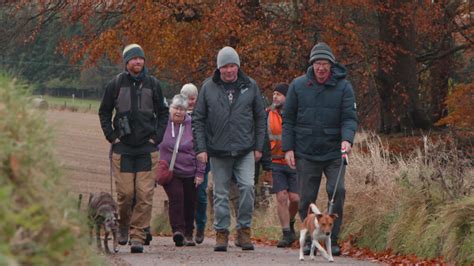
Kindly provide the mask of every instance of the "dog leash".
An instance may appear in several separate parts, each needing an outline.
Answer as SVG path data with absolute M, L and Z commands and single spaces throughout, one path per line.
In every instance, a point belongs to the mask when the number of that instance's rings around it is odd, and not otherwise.
M 339 170 L 335 186 L 332 197 L 331 201 L 329 203 L 328 213 L 331 214 L 333 213 L 334 203 L 334 201 L 338 185 L 342 172 L 342 171 L 346 164 L 347 166 L 348 164 L 348 158 L 347 153 L 345 149 L 342 149 L 341 152 L 342 152 L 341 165 L 339 169 Z
M 113 175 L 112 170 L 113 172 L 112 161 L 112 150 L 113 144 L 111 144 L 109 154 L 109 159 L 110 171 L 109 169 L 110 177 L 110 190 L 112 196 L 113 194 Z

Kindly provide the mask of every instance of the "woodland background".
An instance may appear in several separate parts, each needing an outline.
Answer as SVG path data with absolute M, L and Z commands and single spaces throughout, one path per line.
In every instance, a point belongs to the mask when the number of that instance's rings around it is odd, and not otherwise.
M 0 265 L 102 265 L 106 259 L 87 246 L 86 216 L 77 209 L 77 197 L 71 194 L 71 174 L 54 152 L 53 137 L 59 133 L 48 124 L 45 117 L 55 111 L 34 110 L 31 92 L 43 95 L 51 106 L 75 95 L 77 105 L 69 111 L 87 110 L 95 113 L 105 83 L 124 68 L 121 56 L 124 45 L 137 42 L 145 49 L 147 66 L 161 81 L 167 98 L 177 93 L 184 83 L 192 82 L 199 86 L 215 70 L 217 50 L 227 45 L 234 46 L 240 55 L 243 70 L 256 80 L 264 93 L 270 98 L 272 87 L 279 82 L 288 82 L 307 71 L 310 49 L 318 41 L 325 41 L 332 47 L 338 61 L 347 66 L 356 94 L 360 125 L 346 178 L 347 196 L 341 240 L 344 255 L 391 264 L 444 264 L 472 265 L 474 261 L 474 144 L 474 2 L 467 0 L 387 0 L 277 1 L 235 0 L 226 1 L 96 0 L 0 0 L 0 221 Z M 257 212 L 253 229 L 258 241 L 277 241 L 281 228 L 271 204 L 260 216 Z M 67 135 L 64 147 L 83 179 L 93 179 L 107 167 L 90 158 L 90 154 L 99 154 L 96 150 L 85 153 L 93 167 L 81 165 L 85 160 L 77 157 L 77 144 L 82 142 Z M 154 233 L 162 232 L 156 225 L 163 225 L 168 217 L 158 216 L 154 223 Z M 88 134 L 89 144 L 94 143 Z
M 410 133 L 416 130 L 448 125 L 464 128 L 472 128 L 474 123 L 474 87 L 473 83 L 474 63 L 474 2 L 462 0 L 423 1 L 393 0 L 274 1 L 242 0 L 224 1 L 96 0 L 86 1 L 56 0 L 18 1 L 0 0 L 0 67 L 15 75 L 19 75 L 35 86 L 36 93 L 70 97 L 74 93 L 76 97 L 101 98 L 103 85 L 123 69 L 121 51 L 126 44 L 137 42 L 145 49 L 148 67 L 163 83 L 165 96 L 169 97 L 176 93 L 184 83 L 191 82 L 199 86 L 215 70 L 217 50 L 227 45 L 235 47 L 241 57 L 242 69 L 256 80 L 264 93 L 269 97 L 273 85 L 279 82 L 289 82 L 306 71 L 310 49 L 318 41 L 325 41 L 332 47 L 338 61 L 346 65 L 356 93 L 361 128 L 387 133 Z

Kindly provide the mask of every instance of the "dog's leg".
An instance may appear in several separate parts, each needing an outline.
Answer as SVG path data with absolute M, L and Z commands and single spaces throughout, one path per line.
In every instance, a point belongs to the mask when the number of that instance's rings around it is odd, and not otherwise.
M 310 252 L 310 256 L 311 260 L 314 260 L 315 258 L 314 253 L 316 245 L 317 244 L 319 244 L 317 240 L 314 240 L 314 237 L 311 244 Z
M 319 250 L 321 254 L 325 259 L 329 259 L 329 256 L 325 249 L 324 249 L 318 241 L 313 241 L 313 243 L 318 250 Z
M 99 251 L 102 250 L 100 239 L 100 232 L 101 228 L 100 224 L 96 224 L 95 226 L 96 230 L 96 239 L 97 247 Z
M 105 233 L 103 241 L 105 250 L 105 251 L 108 255 L 109 254 L 111 253 L 109 248 L 108 246 L 108 242 L 109 232 L 105 230 L 104 229 Z
M 115 229 L 112 230 L 113 242 L 113 249 L 116 254 L 119 251 L 118 246 L 117 230 Z
M 93 230 L 94 228 L 93 224 L 91 224 L 90 220 L 89 222 L 89 245 L 93 244 L 92 243 L 93 235 Z
M 300 245 L 299 260 L 303 261 L 304 259 L 303 248 L 305 244 L 306 235 L 307 231 L 307 229 L 301 229 L 300 232 L 300 236 L 299 243 Z
M 326 245 L 328 256 L 328 261 L 330 262 L 334 262 L 334 260 L 332 254 L 332 249 L 331 240 L 330 236 L 328 237 L 327 237 L 326 241 Z

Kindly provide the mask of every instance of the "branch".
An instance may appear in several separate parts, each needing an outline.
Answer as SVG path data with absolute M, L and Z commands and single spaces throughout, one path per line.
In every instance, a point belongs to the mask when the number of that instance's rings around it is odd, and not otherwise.
M 442 53 L 434 52 L 430 52 L 420 55 L 416 56 L 417 63 L 418 62 L 422 62 L 435 60 L 440 59 L 455 53 L 461 50 L 464 50 L 472 47 L 474 45 L 470 44 L 461 44 L 463 45 L 456 46 Z

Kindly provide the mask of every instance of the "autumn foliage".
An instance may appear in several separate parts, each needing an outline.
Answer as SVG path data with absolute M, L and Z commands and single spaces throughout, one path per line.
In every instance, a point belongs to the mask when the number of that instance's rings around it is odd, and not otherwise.
M 474 129 L 474 82 L 469 84 L 463 84 L 456 87 L 451 94 L 447 97 L 446 102 L 447 107 L 449 111 L 448 115 L 437 122 L 437 125 L 450 125 L 462 128 L 470 129 Z
M 147 64 L 155 75 L 171 84 L 176 92 L 182 83 L 192 82 L 199 84 L 214 71 L 217 51 L 227 45 L 235 47 L 241 57 L 242 69 L 257 81 L 262 90 L 269 92 L 276 82 L 289 82 L 306 71 L 310 49 L 317 41 L 325 41 L 332 47 L 338 61 L 347 66 L 357 95 L 361 125 L 366 128 L 377 128 L 387 133 L 404 132 L 419 128 L 429 128 L 446 113 L 444 101 L 447 95 L 449 79 L 453 77 L 457 67 L 455 56 L 472 51 L 473 45 L 472 37 L 473 31 L 472 4 L 461 0 L 441 1 L 391 1 L 355 0 L 313 1 L 302 0 L 290 1 L 265 1 L 243 0 L 219 1 L 202 0 L 196 1 L 164 1 L 138 0 L 112 1 L 98 0 L 86 1 L 42 0 L 33 5 L 28 1 L 22 0 L 13 5 L 12 12 L 16 15 L 20 14 L 41 25 L 54 18 L 59 19 L 67 26 L 76 28 L 76 33 L 64 39 L 59 50 L 74 62 L 81 62 L 88 66 L 93 65 L 105 57 L 121 64 L 121 50 L 127 44 L 134 42 L 141 44 L 147 54 Z

